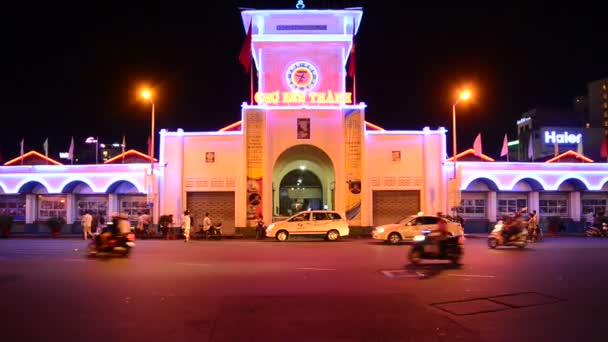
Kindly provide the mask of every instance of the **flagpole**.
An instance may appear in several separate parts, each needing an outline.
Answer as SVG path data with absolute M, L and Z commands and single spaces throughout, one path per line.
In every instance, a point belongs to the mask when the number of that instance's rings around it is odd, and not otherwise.
M 254 78 L 253 73 L 254 67 L 251 55 L 250 58 L 250 105 L 253 105 L 254 97 Z
M 353 104 L 357 105 L 356 94 L 356 70 L 355 68 L 353 75 Z

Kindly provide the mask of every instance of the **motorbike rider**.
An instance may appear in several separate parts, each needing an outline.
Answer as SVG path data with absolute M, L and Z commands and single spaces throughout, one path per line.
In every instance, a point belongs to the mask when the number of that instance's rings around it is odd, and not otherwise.
M 508 220 L 505 223 L 503 229 L 503 236 L 505 241 L 509 241 L 512 237 L 518 234 L 523 230 L 524 226 L 524 220 L 523 216 L 521 212 L 516 212 L 513 216 L 509 216 Z
M 104 249 L 108 247 L 108 242 L 110 239 L 120 235 L 124 235 L 131 232 L 131 228 L 130 224 L 128 220 L 128 215 L 124 214 L 112 214 L 112 224 L 110 225 L 99 235 L 100 249 Z

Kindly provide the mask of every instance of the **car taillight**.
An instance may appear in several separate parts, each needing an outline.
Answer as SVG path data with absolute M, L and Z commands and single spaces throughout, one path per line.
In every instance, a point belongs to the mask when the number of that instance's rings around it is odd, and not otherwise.
M 127 239 L 130 240 L 135 240 L 135 234 L 131 233 L 130 232 L 127 236 Z

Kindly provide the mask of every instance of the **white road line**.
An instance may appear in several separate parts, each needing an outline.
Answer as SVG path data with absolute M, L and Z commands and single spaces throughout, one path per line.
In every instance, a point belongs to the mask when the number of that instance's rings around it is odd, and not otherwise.
M 467 277 L 485 278 L 493 278 L 496 276 L 492 275 L 479 275 L 461 274 L 446 274 L 449 276 Z
M 337 269 L 321 268 L 312 268 L 305 267 L 301 268 L 297 268 L 295 269 L 302 270 L 306 270 L 323 271 L 334 271 Z
M 389 271 L 381 271 L 386 277 L 391 278 L 417 278 L 421 276 L 417 274 L 394 274 L 397 273 L 406 273 L 406 271 L 401 270 L 393 271 L 387 270 Z
M 192 266 L 210 266 L 210 264 L 198 263 L 175 263 L 179 265 Z
M 87 260 L 83 259 L 63 259 L 63 261 L 74 262 L 87 262 Z

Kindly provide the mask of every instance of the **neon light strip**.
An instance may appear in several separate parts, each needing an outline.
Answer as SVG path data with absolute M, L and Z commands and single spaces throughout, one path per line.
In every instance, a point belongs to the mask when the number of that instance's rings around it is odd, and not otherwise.
M 255 35 L 252 38 L 252 42 L 349 42 L 353 39 L 351 34 L 346 35 L 336 34 L 329 35 L 325 34 L 324 35 L 316 34 L 291 34 L 289 35 L 271 34 L 261 36 Z
M 245 109 L 279 110 L 333 110 L 356 109 L 363 109 L 367 107 L 363 101 L 358 104 L 354 105 L 335 105 L 331 106 L 325 105 L 317 105 L 319 106 L 311 105 L 294 105 L 290 106 L 280 105 L 274 105 L 270 106 L 266 105 L 254 105 L 252 106 L 245 103 L 242 104 L 242 108 Z
M 546 161 L 545 163 L 553 163 L 564 157 L 571 156 L 581 160 L 588 163 L 593 163 L 594 161 L 574 151 L 570 150 L 557 156 L 551 159 Z
M 227 126 L 226 126 L 218 131 L 219 132 L 223 132 L 228 131 L 236 127 L 241 126 L 242 126 L 242 121 L 238 121 L 234 123 Z
M 35 156 L 43 159 L 55 165 L 62 165 L 64 164 L 58 162 L 39 153 L 35 151 L 31 151 L 21 156 L 17 157 L 5 163 L 4 166 L 9 166 L 20 160 L 25 159 L 31 156 Z
M 473 154 L 473 156 L 475 152 L 473 149 L 469 149 L 455 156 L 455 157 L 457 160 L 465 156 Z M 478 157 L 482 158 L 482 159 L 490 162 L 494 162 L 494 159 L 491 158 L 483 154 L 480 155 L 476 157 Z M 447 161 L 453 161 L 454 159 L 454 157 L 450 157 L 452 158 L 447 159 Z
M 369 122 L 365 121 L 366 128 L 368 127 L 373 130 L 378 131 L 384 131 L 386 130 L 381 127 L 376 125 Z
M 130 155 L 133 155 L 141 157 L 146 159 L 150 162 L 152 160 L 156 162 L 157 160 L 152 158 L 149 156 L 133 149 L 132 149 L 128 151 L 127 151 L 112 158 L 104 162 L 104 164 L 108 164 L 118 159 L 124 158 Z
M 384 131 L 367 131 L 366 130 L 365 135 L 414 135 L 435 134 L 444 134 L 443 132 L 439 130 L 431 131 L 432 130 L 426 131 L 415 131 L 411 130 L 411 131 L 402 130 L 396 131 L 386 130 Z
M 242 131 L 227 131 L 223 132 L 185 132 L 181 133 L 177 132 L 167 132 L 166 135 L 169 136 L 238 136 L 242 135 Z

